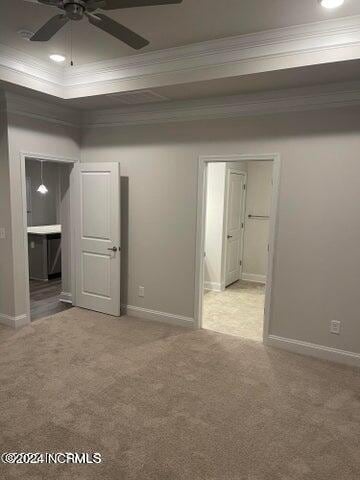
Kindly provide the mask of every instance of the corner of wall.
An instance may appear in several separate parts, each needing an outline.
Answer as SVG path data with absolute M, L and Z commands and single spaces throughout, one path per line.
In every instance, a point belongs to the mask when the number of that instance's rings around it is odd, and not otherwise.
M 4 91 L 0 90 L 0 215 L 1 221 L 0 228 L 4 229 L 5 238 L 0 240 L 0 322 L 2 317 L 12 317 L 15 313 L 15 293 L 12 287 L 14 278 L 14 272 L 12 234 L 11 209 L 11 196 L 10 163 L 8 126 L 7 103 Z

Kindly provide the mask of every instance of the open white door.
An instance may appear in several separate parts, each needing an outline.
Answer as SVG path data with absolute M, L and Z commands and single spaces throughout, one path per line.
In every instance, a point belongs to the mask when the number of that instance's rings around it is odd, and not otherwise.
M 241 272 L 241 265 L 243 246 L 244 217 L 245 191 L 245 175 L 243 174 L 230 171 L 228 177 L 227 214 L 226 242 L 226 262 L 225 285 L 227 286 L 239 280 Z
M 75 257 L 76 279 L 76 305 L 85 308 L 116 316 L 120 316 L 120 165 L 116 163 L 81 163 L 76 166 L 76 224 Z

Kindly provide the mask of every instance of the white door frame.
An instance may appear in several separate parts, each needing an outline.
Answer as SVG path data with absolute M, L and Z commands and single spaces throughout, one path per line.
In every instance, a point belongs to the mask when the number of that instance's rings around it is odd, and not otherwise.
M 22 206 L 23 230 L 24 252 L 25 257 L 24 266 L 25 283 L 26 287 L 25 292 L 26 298 L 25 298 L 27 318 L 30 323 L 31 319 L 30 296 L 29 266 L 28 251 L 27 217 L 26 192 L 26 174 L 25 163 L 26 159 L 32 159 L 43 160 L 49 162 L 54 162 L 66 164 L 76 164 L 81 160 L 56 156 L 49 154 L 29 152 L 20 152 L 20 159 L 21 186 Z M 76 305 L 76 289 L 75 278 L 74 261 L 70 258 L 71 271 L 70 269 L 71 284 L 72 304 Z M 74 256 L 74 220 L 72 212 L 70 208 L 70 256 Z M 70 203 L 74 197 L 74 182 L 73 175 L 70 175 Z
M 272 295 L 272 288 L 274 269 L 274 260 L 276 249 L 276 244 L 278 224 L 278 205 L 281 162 L 280 155 L 276 153 L 272 154 L 265 154 L 249 155 L 245 154 L 225 155 L 203 155 L 199 157 L 198 166 L 198 188 L 197 211 L 196 255 L 195 276 L 195 328 L 202 328 L 203 295 L 204 277 L 205 226 L 206 217 L 207 171 L 207 164 L 214 162 L 264 161 L 273 161 L 273 184 L 269 228 L 269 248 L 267 278 L 265 296 L 264 321 L 263 340 L 266 345 L 268 338 L 271 319 Z
M 222 271 L 221 283 L 222 287 L 226 288 L 226 276 L 227 254 L 227 248 L 228 244 L 227 239 L 228 215 L 229 209 L 229 183 L 231 174 L 242 175 L 244 178 L 244 184 L 247 185 L 247 173 L 231 167 L 226 169 L 225 197 L 225 205 L 223 233 L 222 264 L 221 273 Z M 244 239 L 245 227 L 243 227 L 241 235 L 241 249 L 240 256 L 241 264 L 239 264 L 239 271 L 240 279 L 242 273 L 243 265 L 244 243 Z M 241 222 L 245 225 L 246 200 L 246 196 L 247 190 L 242 191 L 242 203 Z

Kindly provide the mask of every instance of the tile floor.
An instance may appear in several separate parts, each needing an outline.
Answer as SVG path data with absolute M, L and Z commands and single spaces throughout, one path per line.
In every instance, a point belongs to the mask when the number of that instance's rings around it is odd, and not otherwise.
M 230 286 L 223 292 L 205 291 L 203 313 L 203 328 L 222 333 L 234 335 L 244 338 L 262 342 L 264 313 L 265 289 L 265 285 L 249 282 L 239 281 Z

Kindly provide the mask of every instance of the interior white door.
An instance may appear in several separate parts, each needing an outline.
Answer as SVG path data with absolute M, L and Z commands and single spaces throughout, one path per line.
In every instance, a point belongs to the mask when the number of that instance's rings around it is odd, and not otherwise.
M 81 163 L 76 166 L 76 245 L 76 305 L 85 308 L 116 316 L 120 316 L 120 165 L 116 163 Z
M 243 221 L 245 197 L 244 193 L 245 179 L 245 174 L 237 173 L 230 171 L 228 175 L 227 206 L 226 250 L 226 263 L 225 284 L 227 286 L 239 280 L 241 273 L 241 264 L 243 245 L 243 233 L 244 225 Z

